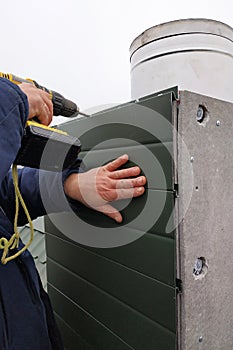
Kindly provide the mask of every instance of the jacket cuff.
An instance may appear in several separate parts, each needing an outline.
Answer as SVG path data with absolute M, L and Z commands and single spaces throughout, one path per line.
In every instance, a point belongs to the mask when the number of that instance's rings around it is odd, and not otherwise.
M 72 166 L 71 168 L 67 169 L 62 172 L 62 184 L 64 185 L 65 180 L 72 174 L 75 173 L 81 173 L 85 172 L 85 166 L 82 160 L 78 158 Z

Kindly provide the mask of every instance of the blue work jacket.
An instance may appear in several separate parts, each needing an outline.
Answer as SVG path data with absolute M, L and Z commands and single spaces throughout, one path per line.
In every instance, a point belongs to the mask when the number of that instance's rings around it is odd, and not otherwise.
M 0 350 L 63 350 L 62 341 L 54 319 L 53 313 L 47 293 L 43 289 L 31 254 L 27 250 L 17 258 L 5 264 L 0 263 Z M 15 199 L 13 182 L 10 168 L 20 148 L 28 113 L 28 103 L 26 95 L 15 85 L 5 79 L 0 78 L 0 236 L 9 239 L 14 231 L 13 226 L 15 211 Z M 39 170 L 35 169 L 24 168 L 19 170 L 19 187 L 32 219 L 45 214 L 48 209 L 46 204 L 46 211 L 41 198 L 39 184 Z M 40 185 L 47 187 L 49 195 L 50 211 L 55 212 L 62 211 L 57 200 L 59 189 L 62 190 L 62 185 L 59 177 L 54 173 L 40 170 Z M 26 224 L 27 220 L 21 207 L 19 213 L 19 226 Z M 3 253 L 0 249 L 0 259 Z M 19 249 L 23 246 L 21 241 Z M 14 249 L 11 254 L 15 253 Z

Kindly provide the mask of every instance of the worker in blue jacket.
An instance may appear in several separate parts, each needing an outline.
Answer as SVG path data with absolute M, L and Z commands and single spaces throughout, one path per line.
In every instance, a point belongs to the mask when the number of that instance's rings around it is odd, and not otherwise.
M 93 208 L 109 216 L 118 222 L 122 222 L 122 216 L 116 209 L 111 206 L 110 201 L 139 196 L 144 193 L 145 177 L 140 175 L 140 169 L 135 167 L 119 170 L 121 166 L 127 162 L 128 156 L 124 155 L 104 166 L 80 173 L 78 166 L 63 172 L 62 178 L 55 173 L 35 169 L 23 168 L 18 171 L 20 190 L 32 219 L 44 215 L 48 212 L 58 212 L 64 209 L 59 201 L 59 191 L 62 190 L 68 198 Z M 43 289 L 31 254 L 26 250 L 16 258 L 4 264 L 1 258 L 1 248 L 0 251 L 0 350 L 63 350 L 62 341 L 54 319 L 52 308 L 47 294 Z M 13 225 L 15 213 L 15 194 L 11 171 L 11 166 L 20 148 L 26 121 L 36 116 L 42 124 L 49 125 L 53 115 L 53 108 L 49 95 L 30 84 L 24 83 L 17 86 L 5 79 L 0 78 L 0 240 L 5 239 L 9 240 L 14 231 Z M 40 193 L 41 187 L 49 193 L 49 206 L 46 202 L 46 211 Z M 28 222 L 24 211 L 20 207 L 18 224 L 23 225 Z M 8 251 L 8 257 L 24 246 L 21 240 L 18 247 Z M 88 193 L 92 194 L 88 198 Z

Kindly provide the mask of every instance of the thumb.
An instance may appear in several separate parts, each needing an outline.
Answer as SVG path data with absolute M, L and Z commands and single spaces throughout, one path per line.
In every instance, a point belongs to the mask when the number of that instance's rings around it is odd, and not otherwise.
M 118 210 L 112 206 L 108 204 L 105 204 L 105 205 L 97 207 L 94 209 L 102 213 L 110 218 L 114 220 L 118 223 L 121 223 L 123 219 L 122 220 L 122 216 Z

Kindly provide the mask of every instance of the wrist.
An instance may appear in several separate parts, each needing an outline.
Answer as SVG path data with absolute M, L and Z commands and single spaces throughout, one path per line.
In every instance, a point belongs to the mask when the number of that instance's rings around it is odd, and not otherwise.
M 65 181 L 64 182 L 64 191 L 66 195 L 72 199 L 77 200 L 83 203 L 84 202 L 80 191 L 79 184 L 79 176 L 83 174 L 74 173 L 70 175 L 69 175 Z

